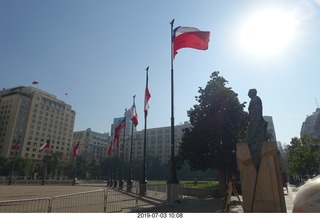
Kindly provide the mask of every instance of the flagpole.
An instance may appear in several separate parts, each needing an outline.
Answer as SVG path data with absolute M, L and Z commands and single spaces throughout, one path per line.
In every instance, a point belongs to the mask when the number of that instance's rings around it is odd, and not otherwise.
M 78 144 L 79 144 L 77 149 L 76 147 L 76 151 L 75 154 L 76 152 L 75 157 L 76 155 L 75 161 L 75 165 L 74 176 L 72 185 L 75 185 L 76 184 L 76 180 L 77 166 L 77 162 L 78 154 L 77 150 L 79 150 L 80 144 L 80 138 L 79 136 Z M 77 145 L 76 146 L 77 148 Z
M 129 171 L 127 183 L 127 192 L 131 192 L 132 186 L 132 154 L 133 138 L 133 122 L 131 125 L 131 135 L 130 152 L 129 167 Z M 133 98 L 133 105 L 135 105 L 135 96 L 137 95 L 134 95 Z
M 179 182 L 177 178 L 176 166 L 175 159 L 174 150 L 175 148 L 174 143 L 175 145 L 174 134 L 174 74 L 173 61 L 174 57 L 173 50 L 173 36 L 174 32 L 173 27 L 174 23 L 174 19 L 170 22 L 171 28 L 171 40 L 170 38 L 171 46 L 171 155 L 169 165 L 170 163 L 169 172 L 169 178 L 167 182 L 167 201 L 170 202 L 178 200 L 178 186 Z
M 72 185 L 75 185 L 76 183 L 76 179 L 77 165 L 77 157 L 79 156 L 76 156 L 75 161 L 75 168 L 73 181 Z
M 170 22 L 171 26 L 171 151 L 170 166 L 170 170 L 169 179 L 167 183 L 170 184 L 179 184 L 179 182 L 177 178 L 176 168 L 174 152 L 174 147 L 175 142 L 174 137 L 174 77 L 173 58 L 174 58 L 173 53 L 173 41 L 172 43 L 173 31 L 174 19 Z
M 123 170 L 124 158 L 124 154 L 125 138 L 125 128 L 126 120 L 126 116 L 124 116 L 124 122 L 123 137 L 123 142 L 121 150 L 121 164 L 120 169 L 121 167 L 120 171 L 119 182 L 119 189 L 122 189 L 123 187 Z M 126 111 L 128 109 L 125 109 L 125 113 Z
M 147 109 L 145 109 L 145 116 L 144 133 L 144 139 L 143 152 L 143 156 L 142 173 L 142 177 L 140 183 L 140 196 L 145 196 L 147 180 L 146 175 L 146 144 L 147 126 Z M 146 69 L 146 90 L 148 86 L 148 75 L 149 65 Z M 146 99 L 146 96 L 145 97 Z
M 119 149 L 119 139 L 117 142 L 117 146 L 115 147 L 117 147 L 115 151 L 116 155 L 115 153 L 115 157 L 114 164 L 115 162 L 114 173 L 114 180 L 113 187 L 116 188 L 117 188 L 117 181 L 118 165 Z
M 12 180 L 14 169 L 16 157 L 16 150 L 14 149 L 13 161 L 12 166 L 11 173 L 9 178 L 8 185 L 11 185 L 12 181 Z M 19 140 L 17 140 L 16 144 L 17 144 Z
M 109 186 L 112 187 L 113 187 L 113 167 L 114 169 L 113 165 L 114 167 L 113 162 L 113 154 L 114 154 L 112 150 L 113 150 L 113 147 L 112 148 L 111 146 L 110 164 L 110 181 Z M 112 147 L 113 145 L 114 143 L 113 141 L 112 143 Z

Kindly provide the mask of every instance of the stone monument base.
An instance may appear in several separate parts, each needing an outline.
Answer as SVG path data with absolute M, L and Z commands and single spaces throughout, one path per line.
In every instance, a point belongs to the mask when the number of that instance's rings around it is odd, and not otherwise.
M 272 141 L 262 143 L 260 167 L 259 166 L 258 174 L 253 163 L 247 143 L 237 143 L 237 161 L 238 169 L 240 173 L 240 177 L 243 201 L 243 205 L 244 212 L 286 212 L 286 208 L 283 189 L 281 179 L 279 157 L 279 155 L 276 142 Z

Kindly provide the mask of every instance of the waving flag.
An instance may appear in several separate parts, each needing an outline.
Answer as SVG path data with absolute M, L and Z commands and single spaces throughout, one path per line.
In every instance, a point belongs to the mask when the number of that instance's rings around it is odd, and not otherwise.
M 113 141 L 115 145 L 118 141 L 119 143 L 119 139 L 120 133 L 122 128 L 125 128 L 125 118 L 123 118 L 119 123 L 117 127 L 115 129 L 115 133 Z
M 182 48 L 190 48 L 202 50 L 207 50 L 209 41 L 210 33 L 209 31 L 200 31 L 199 29 L 192 27 L 184 27 L 178 26 L 180 27 L 175 28 L 173 32 L 172 40 L 173 46 L 173 52 L 174 58 L 177 53 L 179 53 L 176 51 Z
M 111 154 L 113 143 L 113 141 L 111 141 L 108 148 L 107 155 L 110 156 Z
M 149 103 L 148 102 L 151 97 L 151 95 L 148 88 L 148 71 L 149 67 L 147 67 L 146 81 L 145 96 L 144 110 L 145 114 L 145 119 L 147 116 L 148 111 L 149 107 Z
M 135 104 L 133 104 L 133 105 L 130 109 L 125 112 L 125 116 L 131 120 L 136 127 L 138 124 L 138 116 L 136 110 Z
M 77 144 L 75 147 L 74 146 L 73 153 L 74 157 L 78 155 L 79 153 L 79 140 Z
M 15 154 L 19 146 L 20 140 L 20 135 L 14 145 L 14 152 Z
M 46 140 L 48 141 L 43 145 L 40 147 L 38 151 L 40 152 L 46 148 L 49 148 L 50 146 L 50 140 Z
M 33 81 L 32 84 L 39 84 L 39 81 L 37 80 L 35 81 Z

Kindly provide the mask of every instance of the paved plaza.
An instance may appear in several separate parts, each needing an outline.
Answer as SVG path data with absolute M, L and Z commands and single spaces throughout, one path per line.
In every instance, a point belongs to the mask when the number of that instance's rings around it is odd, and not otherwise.
M 103 189 L 107 189 L 106 185 L 87 185 L 65 186 L 54 186 L 50 185 L 38 186 L 18 186 L 14 185 L 12 186 L 0 186 L 0 201 L 18 200 L 25 199 L 29 199 L 49 197 L 92 191 Z M 137 212 L 203 212 L 208 213 L 221 212 L 222 207 L 220 203 L 217 199 L 209 198 L 192 198 L 173 203 L 167 203 L 164 201 L 159 201 L 149 205 L 143 208 L 135 210 Z M 293 196 L 296 190 L 296 187 L 289 185 L 289 191 L 284 190 L 287 212 L 290 213 L 292 212 L 292 204 Z M 230 208 L 230 212 L 237 213 L 242 213 L 243 210 L 238 200 L 235 196 L 232 196 Z M 242 199 L 241 195 L 239 199 Z

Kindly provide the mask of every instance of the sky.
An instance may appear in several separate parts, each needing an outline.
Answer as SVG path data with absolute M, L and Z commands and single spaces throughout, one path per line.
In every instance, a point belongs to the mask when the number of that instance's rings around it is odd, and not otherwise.
M 249 89 L 256 88 L 263 103 L 263 115 L 272 116 L 278 141 L 289 144 L 292 137 L 300 137 L 301 126 L 307 116 L 314 112 L 320 99 L 319 85 L 320 53 L 320 1 L 314 0 L 200 0 L 196 1 L 176 0 L 151 1 L 147 0 L 134 1 L 128 0 L 27 0 L 0 0 L 0 89 L 21 86 L 32 86 L 32 80 L 40 81 L 36 87 L 52 94 L 71 105 L 76 114 L 75 131 L 90 129 L 99 133 L 109 132 L 114 118 L 123 116 L 125 109 L 132 106 L 134 94 L 139 121 L 137 130 L 142 130 L 144 126 L 143 110 L 146 81 L 146 70 L 148 66 L 150 98 L 147 125 L 148 129 L 171 125 L 171 22 L 174 18 L 174 28 L 179 26 L 194 27 L 204 31 L 210 31 L 210 41 L 208 50 L 200 50 L 185 48 L 179 50 L 173 62 L 174 76 L 174 116 L 175 126 L 188 120 L 187 111 L 197 103 L 195 97 L 199 95 L 198 88 L 206 86 L 212 72 L 217 71 L 228 81 L 227 86 L 237 93 L 241 103 L 246 102 L 246 111 L 250 99 L 247 95 Z

